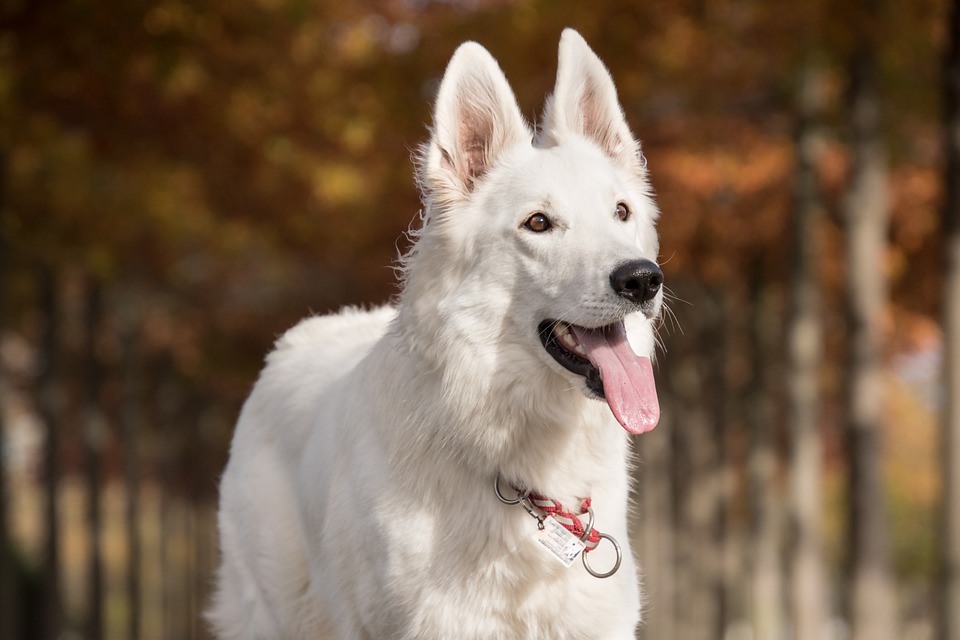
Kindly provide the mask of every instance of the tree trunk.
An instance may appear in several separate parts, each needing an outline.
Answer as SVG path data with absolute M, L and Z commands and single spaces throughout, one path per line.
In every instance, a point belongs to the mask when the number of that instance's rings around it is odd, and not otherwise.
M 943 213 L 943 226 L 946 236 L 946 280 L 944 296 L 944 325 L 945 403 L 942 440 L 943 508 L 941 539 L 940 613 L 939 640 L 960 640 L 960 0 L 953 0 L 949 31 L 950 43 L 944 71 L 945 147 L 946 166 L 944 179 L 945 193 Z
M 678 417 L 682 427 L 677 429 L 674 434 L 679 489 L 678 495 L 679 509 L 676 527 L 677 534 L 676 585 L 678 594 L 682 594 L 676 603 L 676 637 L 692 640 L 708 640 L 715 637 L 719 616 L 716 588 L 720 562 L 713 538 L 713 508 L 716 503 L 718 477 L 715 468 L 715 449 L 709 416 L 703 398 L 705 384 L 702 372 L 707 366 L 704 358 L 690 358 L 673 369 L 677 378 L 673 383 L 677 391 Z
M 58 302 L 58 280 L 53 269 L 44 265 L 39 268 L 37 276 L 39 305 L 43 320 L 43 330 L 40 340 L 38 357 L 39 369 L 37 380 L 37 403 L 38 413 L 46 432 L 43 453 L 44 507 L 44 546 L 42 579 L 43 587 L 43 640 L 56 640 L 61 634 L 62 617 L 61 572 L 58 538 L 59 528 L 58 493 L 60 474 L 60 419 L 61 397 L 59 376 L 60 310 Z
M 716 339 L 711 342 L 716 356 L 708 389 L 713 391 L 705 397 L 715 408 L 712 418 L 712 428 L 714 443 L 714 482 L 715 490 L 712 519 L 713 541 L 716 557 L 714 587 L 717 610 L 717 617 L 712 637 L 724 639 L 737 616 L 737 577 L 742 573 L 737 552 L 737 541 L 731 520 L 731 514 L 736 488 L 736 474 L 728 445 L 732 425 L 736 424 L 736 407 L 743 399 L 730 380 L 729 363 L 736 360 L 736 352 L 742 348 L 736 338 L 746 334 L 746 326 L 750 321 L 743 318 L 747 307 L 743 287 L 731 285 L 725 289 L 717 301 L 718 310 L 714 329 L 717 333 Z
M 6 613 L 0 616 L 0 640 L 14 640 L 15 629 L 20 612 L 15 603 L 20 603 L 14 591 L 15 587 L 13 569 L 13 544 L 9 534 L 8 511 L 8 491 L 6 479 L 5 456 L 5 444 L 6 434 L 4 425 L 2 405 L 0 405 L 0 602 L 6 603 Z M 0 366 L 0 403 L 4 392 L 3 372 Z M 0 278 L 2 278 L 2 269 L 0 269 Z M 4 303 L 0 298 L 0 307 Z M 0 321 L 0 329 L 4 325 Z
M 6 460 L 5 447 L 6 435 L 2 405 L 3 395 L 5 387 L 3 368 L 0 364 L 0 603 L 7 603 L 7 614 L 0 616 L 0 640 L 14 640 L 20 613 L 19 606 L 20 600 L 15 589 L 13 555 L 13 542 L 10 536 L 8 491 L 6 469 L 4 462 Z M 6 313 L 6 286 L 7 262 L 10 250 L 10 246 L 4 233 L 5 226 L 0 218 L 0 336 L 5 327 Z M 5 198 L 6 154 L 0 152 L 0 212 L 4 211 Z
M 849 457 L 849 549 L 851 568 L 850 593 L 852 640 L 892 640 L 897 637 L 895 587 L 891 576 L 888 525 L 884 505 L 881 459 L 883 388 L 881 361 L 882 318 L 888 302 L 884 256 L 889 219 L 888 170 L 882 139 L 880 109 L 873 42 L 865 42 L 851 62 L 852 147 L 853 157 L 851 184 L 845 205 L 847 272 L 846 308 L 849 325 L 849 351 L 846 412 L 847 453 Z
M 175 485 L 177 474 L 175 459 L 181 449 L 180 440 L 182 433 L 176 430 L 176 425 L 183 423 L 182 416 L 183 394 L 173 363 L 169 356 L 158 360 L 155 369 L 155 383 L 157 388 L 154 411 L 160 432 L 171 435 L 159 439 L 155 450 L 160 480 L 160 493 L 159 516 L 160 534 L 158 551 L 160 565 L 166 569 L 160 575 L 159 591 L 162 628 L 152 630 L 165 640 L 181 640 L 184 636 L 180 615 L 179 598 L 182 594 L 182 562 L 173 552 L 174 542 L 179 534 Z
M 0 603 L 7 603 L 7 614 L 0 616 L 0 640 L 14 640 L 20 613 L 19 608 L 14 609 L 19 603 L 18 594 L 14 592 L 15 587 L 13 567 L 13 542 L 9 534 L 8 511 L 9 507 L 6 468 L 4 463 L 6 434 L 2 404 L 5 386 L 3 367 L 0 363 Z M 0 336 L 5 327 L 7 258 L 10 248 L 4 233 L 5 226 L 0 218 Z M 6 158 L 5 153 L 0 153 L 0 216 L 4 210 L 5 196 Z
M 126 500 L 126 523 L 128 558 L 127 571 L 128 624 L 127 640 L 139 640 L 140 634 L 142 601 L 141 594 L 141 557 L 140 516 L 139 436 L 141 412 L 141 381 L 139 376 L 138 339 L 136 320 L 131 311 L 125 321 L 122 349 L 124 360 L 123 420 Z
M 754 639 L 776 640 L 782 637 L 784 629 L 783 603 L 784 599 L 780 547 L 783 530 L 783 513 L 782 502 L 776 478 L 778 463 L 775 442 L 775 414 L 772 397 L 769 362 L 778 336 L 773 305 L 762 278 L 762 264 L 751 270 L 756 276 L 752 288 L 750 306 L 753 310 L 751 334 L 752 380 L 749 399 L 750 413 L 748 417 L 752 433 L 749 465 L 750 469 L 751 524 L 750 541 L 750 607 L 749 612 Z
M 675 637 L 685 640 L 710 640 L 723 636 L 722 585 L 723 558 L 718 526 L 718 514 L 723 492 L 716 428 L 717 424 L 711 412 L 718 406 L 724 335 L 723 307 L 719 295 L 700 288 L 694 296 L 698 301 L 697 314 L 688 316 L 690 353 L 673 352 L 669 361 L 669 383 L 675 400 L 677 427 L 671 434 L 674 453 L 673 481 L 676 504 L 675 542 Z
M 103 636 L 103 569 L 101 543 L 102 517 L 101 482 L 102 449 L 106 435 L 106 426 L 101 404 L 102 372 L 97 350 L 102 314 L 102 288 L 97 278 L 91 278 L 88 285 L 84 345 L 84 365 L 86 413 L 84 431 L 88 536 L 88 600 L 86 632 L 86 640 L 101 640 Z
M 791 543 L 789 569 L 791 588 L 790 608 L 795 640 L 818 640 L 823 637 L 826 620 L 826 591 L 822 536 L 822 444 L 820 431 L 819 372 L 822 360 L 822 321 L 818 267 L 820 258 L 819 229 L 823 215 L 820 203 L 816 169 L 817 137 L 815 121 L 820 110 L 819 79 L 813 70 L 807 70 L 802 81 L 800 91 L 800 114 L 797 133 L 797 169 L 795 174 L 790 282 L 791 301 L 787 327 L 788 362 L 787 385 L 788 422 L 790 429 L 790 517 Z

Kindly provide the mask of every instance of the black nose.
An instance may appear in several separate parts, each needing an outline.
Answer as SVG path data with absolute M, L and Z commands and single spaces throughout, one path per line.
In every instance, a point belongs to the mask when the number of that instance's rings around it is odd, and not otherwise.
M 649 260 L 637 260 L 622 264 L 611 273 L 610 277 L 611 285 L 618 295 L 636 304 L 643 304 L 653 299 L 660 290 L 663 283 L 663 274 L 660 268 L 653 262 Z

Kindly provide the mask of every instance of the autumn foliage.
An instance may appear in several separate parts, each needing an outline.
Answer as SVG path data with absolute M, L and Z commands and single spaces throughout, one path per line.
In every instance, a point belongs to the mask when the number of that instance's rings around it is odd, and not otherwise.
M 460 41 L 477 39 L 500 60 L 528 119 L 539 113 L 555 72 L 556 43 L 563 26 L 577 27 L 610 68 L 633 130 L 643 142 L 660 208 L 661 260 L 670 292 L 657 373 L 665 422 L 638 447 L 638 531 L 651 601 L 646 638 L 714 638 L 756 620 L 749 588 L 754 510 L 751 469 L 757 428 L 767 429 L 773 462 L 767 487 L 781 507 L 789 495 L 786 333 L 791 296 L 792 217 L 796 210 L 800 78 L 813 69 L 819 106 L 810 123 L 818 207 L 816 283 L 821 296 L 824 356 L 817 372 L 823 459 L 823 535 L 832 618 L 844 618 L 847 447 L 843 434 L 845 355 L 850 333 L 843 314 L 846 263 L 842 209 L 851 174 L 847 63 L 863 31 L 876 38 L 891 219 L 884 258 L 873 267 L 885 276 L 890 295 L 882 315 L 884 386 L 882 469 L 901 621 L 909 630 L 933 624 L 936 508 L 940 499 L 936 436 L 943 277 L 940 59 L 946 46 L 947 0 L 882 1 L 869 19 L 837 0 L 764 4 L 739 0 L 462 1 L 194 0 L 10 2 L 0 10 L 0 398 L 6 434 L 0 549 L 0 588 L 45 591 L 38 599 L 21 599 L 16 628 L 0 622 L 0 640 L 43 626 L 36 611 L 57 599 L 61 628 L 85 629 L 86 637 L 207 637 L 198 617 L 213 556 L 211 518 L 215 486 L 236 414 L 274 337 L 302 316 L 352 304 L 381 303 L 396 293 L 395 261 L 420 210 L 410 155 L 426 136 L 430 104 L 447 59 Z M 142 505 L 126 528 L 95 520 L 91 530 L 103 536 L 108 579 L 100 594 L 85 588 L 84 546 L 62 531 L 60 567 L 44 574 L 42 483 L 52 481 L 66 511 L 99 494 L 107 504 L 133 477 Z M 59 473 L 23 452 L 13 434 L 32 433 L 39 439 L 57 429 Z M 787 572 L 791 528 L 777 511 L 776 544 L 778 571 Z M 103 466 L 98 483 L 78 487 L 91 450 Z M 150 547 L 132 560 L 119 553 L 139 530 Z M 131 599 L 122 576 L 145 571 Z M 97 387 L 88 392 L 90 357 L 100 365 Z M 61 581 L 57 590 L 29 586 L 46 575 Z M 41 373 L 56 359 L 56 378 L 47 389 Z M 101 291 L 100 314 L 89 314 L 94 290 Z M 57 305 L 52 309 L 42 292 L 49 280 Z M 161 573 L 151 548 L 171 563 Z M 91 607 L 108 614 L 90 627 Z M 102 426 L 90 439 L 91 410 Z M 686 597 L 698 611 L 684 614 Z M 53 413 L 40 410 L 53 397 Z

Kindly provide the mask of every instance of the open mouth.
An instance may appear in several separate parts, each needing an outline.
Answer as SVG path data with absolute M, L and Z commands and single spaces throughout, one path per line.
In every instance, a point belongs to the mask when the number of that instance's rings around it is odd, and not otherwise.
M 599 398 L 605 398 L 600 370 L 592 364 L 588 357 L 586 350 L 571 330 L 573 325 L 555 320 L 545 320 L 539 326 L 538 331 L 540 339 L 545 349 L 558 363 L 569 371 L 585 378 L 587 388 Z M 603 331 L 602 328 L 594 331 Z
M 655 427 L 659 419 L 659 406 L 650 357 L 636 355 L 629 343 L 623 321 L 619 320 L 607 326 L 591 329 L 555 320 L 544 320 L 538 327 L 540 339 L 545 350 L 565 369 L 584 378 L 586 386 L 590 393 L 606 401 L 616 419 L 630 433 L 642 433 Z

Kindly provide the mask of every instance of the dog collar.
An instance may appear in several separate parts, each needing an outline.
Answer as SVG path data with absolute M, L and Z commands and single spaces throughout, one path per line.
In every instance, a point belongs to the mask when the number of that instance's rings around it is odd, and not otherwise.
M 524 488 L 509 484 L 518 496 L 512 499 L 504 496 L 500 488 L 500 474 L 494 478 L 494 491 L 499 501 L 506 505 L 521 505 L 537 522 L 538 529 L 543 532 L 548 521 L 556 522 L 572 536 L 582 544 L 582 562 L 588 573 L 597 578 L 608 578 L 619 570 L 622 558 L 622 551 L 618 542 L 610 535 L 597 531 L 594 527 L 595 516 L 591 504 L 591 497 L 581 500 L 580 513 L 574 513 L 568 510 L 558 501 Z M 598 572 L 591 568 L 586 555 L 598 547 L 602 539 L 607 539 L 613 544 L 616 554 L 616 560 L 614 566 L 606 572 Z M 582 521 L 583 516 L 588 516 L 586 526 Z

